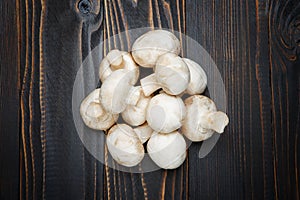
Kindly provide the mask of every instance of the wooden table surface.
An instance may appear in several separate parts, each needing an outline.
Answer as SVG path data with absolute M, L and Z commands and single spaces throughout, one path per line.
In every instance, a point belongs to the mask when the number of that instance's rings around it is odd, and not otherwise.
M 58 1 L 42 0 L 1 0 L 0 5 L 0 158 L 0 199 L 175 199 L 299 199 L 299 175 L 300 91 L 299 73 L 300 63 L 300 0 L 198 0 L 62 0 Z M 80 63 L 92 49 L 107 37 L 131 29 L 141 27 L 169 28 L 183 33 L 193 38 L 203 46 L 216 62 L 225 84 L 228 102 L 228 113 L 230 124 L 211 153 L 203 159 L 198 159 L 198 153 L 201 143 L 193 143 L 188 151 L 188 157 L 183 165 L 175 170 L 159 170 L 154 172 L 137 174 L 118 171 L 107 167 L 90 155 L 84 147 L 76 133 L 71 110 L 72 86 Z

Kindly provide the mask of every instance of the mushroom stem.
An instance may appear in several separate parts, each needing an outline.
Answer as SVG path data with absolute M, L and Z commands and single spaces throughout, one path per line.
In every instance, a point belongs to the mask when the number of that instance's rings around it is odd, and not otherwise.
M 145 96 L 147 97 L 154 93 L 156 91 L 161 88 L 161 86 L 157 81 L 155 75 L 156 74 L 152 74 L 140 80 L 142 89 Z
M 211 129 L 219 133 L 223 133 L 224 132 L 224 128 L 228 125 L 229 121 L 228 116 L 224 113 L 220 111 L 216 111 L 218 112 L 211 112 L 207 114 L 202 116 L 200 124 L 201 127 L 207 129 Z
M 150 128 L 152 127 L 149 127 L 147 123 L 141 126 L 139 126 L 133 129 L 141 142 L 144 143 L 150 138 L 153 132 L 154 131 Z
M 140 98 L 141 92 L 140 86 L 135 86 L 137 87 L 132 87 L 130 90 L 126 99 L 126 104 L 135 106 Z

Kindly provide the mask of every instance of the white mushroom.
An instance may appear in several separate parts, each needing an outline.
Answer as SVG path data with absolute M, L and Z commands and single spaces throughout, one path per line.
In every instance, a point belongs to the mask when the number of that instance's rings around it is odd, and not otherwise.
M 144 124 L 139 126 L 133 129 L 142 143 L 145 143 L 151 136 L 153 132 L 153 131 L 150 126 L 146 123 Z
M 214 132 L 222 133 L 229 122 L 229 120 L 226 114 L 217 110 L 215 105 L 213 101 L 207 97 L 200 95 L 195 95 L 186 99 L 185 102 L 187 112 L 181 129 L 183 134 L 189 139 L 194 142 L 201 141 L 205 140 L 212 136 Z
M 134 43 L 132 47 L 132 55 L 135 61 L 135 62 L 144 67 L 150 68 L 154 67 L 158 57 L 166 53 L 172 53 L 178 55 L 180 51 L 180 43 L 176 36 L 172 33 L 168 31 L 162 30 L 154 30 L 146 33 L 139 37 Z
M 147 144 L 147 150 L 152 160 L 160 167 L 166 169 L 174 169 L 180 166 L 184 161 L 186 157 L 186 144 L 185 140 L 179 132 L 175 131 L 169 134 L 153 133 Z
M 132 70 L 134 73 L 134 80 L 136 83 L 139 77 L 139 69 L 138 67 L 133 60 L 130 54 L 130 53 L 123 51 L 119 51 L 118 49 L 114 49 L 109 52 L 103 59 L 100 64 L 99 71 L 99 77 L 102 82 L 114 71 L 119 69 L 123 69 Z
M 125 122 L 129 124 L 129 125 L 136 126 L 143 124 L 146 120 L 146 110 L 150 101 L 151 98 L 149 97 L 145 97 L 140 88 L 140 97 L 136 105 L 128 105 L 124 111 L 122 113 L 122 117 Z
M 118 163 L 125 166 L 130 167 L 134 166 L 140 163 L 144 156 L 144 149 L 143 145 L 132 128 L 129 126 L 125 124 L 117 124 L 110 129 L 106 138 L 107 146 L 110 153 L 114 160 Z
M 131 105 L 136 105 L 141 94 L 141 92 L 140 87 L 135 87 L 133 86 L 135 82 L 134 79 L 133 81 L 135 75 L 132 71 L 124 69 L 120 69 L 111 73 L 103 83 L 101 87 L 100 96 L 100 100 L 105 110 L 110 113 L 117 114 L 123 112 L 128 104 Z
M 119 49 L 114 49 L 110 51 L 106 56 L 107 59 L 111 66 L 111 69 L 114 70 L 120 69 L 123 68 L 124 65 L 121 64 L 125 64 L 123 62 L 123 54 L 127 53 L 128 52 L 117 50 Z
M 183 119 L 184 119 L 186 111 L 184 104 L 181 98 L 173 96 L 163 93 L 162 93 L 155 96 L 151 99 L 147 109 L 146 118 L 148 124 L 154 131 L 164 133 L 169 133 L 181 127 Z
M 100 130 L 106 130 L 110 128 L 115 122 L 117 120 L 118 116 L 117 114 L 115 115 L 108 113 L 104 110 L 100 102 L 99 97 L 100 89 L 96 89 L 90 93 L 82 102 L 80 108 L 80 113 L 84 123 L 89 127 L 93 129 Z
M 144 94 L 147 96 L 151 95 L 152 93 L 161 88 L 167 93 L 171 95 L 176 95 L 180 94 L 186 90 L 189 84 L 190 80 L 190 73 L 188 68 L 185 62 L 180 57 L 175 54 L 170 53 L 166 53 L 158 58 L 154 71 L 156 72 L 140 80 Z
M 183 60 L 187 65 L 189 69 L 190 73 L 190 81 L 187 88 L 186 92 L 191 95 L 199 94 L 203 93 L 207 85 L 207 78 L 206 74 L 200 65 L 192 60 L 191 60 L 187 58 L 183 58 Z

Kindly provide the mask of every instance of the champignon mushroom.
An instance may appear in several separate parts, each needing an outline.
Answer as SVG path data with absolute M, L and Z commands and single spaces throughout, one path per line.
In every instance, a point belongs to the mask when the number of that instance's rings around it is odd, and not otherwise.
M 110 153 L 114 160 L 118 163 L 125 166 L 130 167 L 134 166 L 140 163 L 144 156 L 144 148 L 141 142 L 134 131 L 131 127 L 125 124 L 117 124 L 110 129 L 106 138 L 107 146 Z
M 160 167 L 166 169 L 174 169 L 180 166 L 184 161 L 186 157 L 186 144 L 185 140 L 181 134 L 177 131 L 168 134 L 154 133 L 153 133 L 149 140 L 147 144 L 147 150 L 152 160 Z
M 203 93 L 206 87 L 207 83 L 207 78 L 206 74 L 200 65 L 192 60 L 191 60 L 187 58 L 183 58 L 183 61 L 186 63 L 190 73 L 190 81 L 186 90 L 187 93 L 191 95 L 199 94 Z
M 138 82 L 137 81 L 139 77 L 139 69 L 138 67 L 133 60 L 129 52 L 121 51 L 117 50 L 119 49 L 115 49 L 110 51 L 102 61 L 101 61 L 99 69 L 99 77 L 102 82 L 114 71 L 119 69 L 123 69 L 132 70 L 134 73 L 134 82 Z
M 178 55 L 180 51 L 180 43 L 176 36 L 172 33 L 168 31 L 162 30 L 154 30 L 146 33 L 139 37 L 134 43 L 132 47 L 132 56 L 136 63 L 143 67 L 150 68 L 154 67 L 158 57 L 166 53 L 172 53 Z
M 129 70 L 124 69 L 120 69 L 111 73 L 111 74 L 103 83 L 101 87 L 100 96 L 100 100 L 105 110 L 110 113 L 117 114 L 123 112 L 128 104 L 131 105 L 136 105 L 140 96 L 140 87 L 134 87 L 134 72 Z
M 175 54 L 170 53 L 166 53 L 158 58 L 154 69 L 155 73 L 148 76 L 140 80 L 144 94 L 147 96 L 151 95 L 152 93 L 161 88 L 167 93 L 171 95 L 176 95 L 180 94 L 186 90 L 189 84 L 190 78 L 190 73 L 188 68 L 185 62 L 180 57 Z
M 205 140 L 212 136 L 213 132 L 223 133 L 224 129 L 230 121 L 227 116 L 224 112 L 217 111 L 216 106 L 212 100 L 205 96 L 201 95 L 195 95 L 190 97 L 185 100 L 186 109 L 187 109 L 186 115 L 181 129 L 183 134 L 192 141 L 196 142 Z
M 150 101 L 151 98 L 149 97 L 145 97 L 141 90 L 140 93 L 140 97 L 136 105 L 128 105 L 124 111 L 122 113 L 122 117 L 124 121 L 130 125 L 135 126 L 137 126 L 143 124 L 146 120 L 146 110 Z
M 100 89 L 96 89 L 90 93 L 82 102 L 80 108 L 80 113 L 84 123 L 89 127 L 96 130 L 106 130 L 110 128 L 115 122 L 117 120 L 118 116 L 117 114 L 115 115 L 108 113 L 104 110 L 100 102 L 99 97 Z
M 133 129 L 142 143 L 145 143 L 151 136 L 153 132 L 153 131 L 150 126 L 146 123 L 144 124 L 139 126 Z
M 153 97 L 150 101 L 147 109 L 146 118 L 148 124 L 154 131 L 162 133 L 169 133 L 181 127 L 183 119 L 184 119 L 186 111 L 184 104 L 181 98 L 163 93 L 162 93 Z

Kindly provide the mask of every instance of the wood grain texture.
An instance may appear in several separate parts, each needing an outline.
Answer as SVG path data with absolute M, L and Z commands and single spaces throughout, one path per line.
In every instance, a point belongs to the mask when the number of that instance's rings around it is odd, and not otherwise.
M 22 22 L 21 26 L 23 55 L 22 57 L 23 79 L 21 97 L 22 150 L 22 178 L 20 182 L 22 190 L 20 196 L 25 199 L 79 199 L 96 197 L 97 185 L 103 183 L 95 181 L 94 176 L 101 176 L 102 166 L 98 164 L 85 150 L 79 139 L 75 129 L 71 110 L 72 86 L 83 56 L 90 48 L 89 42 L 91 37 L 85 34 L 93 32 L 95 26 L 101 23 L 100 2 L 93 2 L 93 12 L 88 16 L 82 15 L 78 10 L 78 1 L 66 1 L 50 5 L 48 1 L 20 1 Z M 100 173 L 95 173 L 100 168 Z M 63 117 L 67 121 L 61 120 Z
M 19 127 L 19 94 L 20 90 L 19 69 L 19 55 L 18 27 L 13 25 L 18 23 L 18 17 L 16 13 L 16 1 L 0 1 L 0 11 L 1 15 L 0 20 L 0 91 L 0 152 L 0 199 L 17 199 L 19 194 L 18 190 L 19 188 Z
M 241 2 L 231 1 L 208 2 L 198 1 L 196 5 L 191 2 L 187 2 L 187 9 L 194 13 L 202 13 L 198 15 L 187 15 L 187 34 L 198 40 L 213 57 L 225 81 L 228 100 L 228 112 L 230 120 L 230 125 L 214 150 L 204 159 L 198 160 L 196 152 L 199 146 L 193 144 L 190 149 L 190 160 L 194 161 L 189 170 L 191 177 L 198 177 L 201 181 L 190 179 L 189 188 L 192 199 L 200 197 L 207 199 L 299 199 L 298 167 L 299 163 L 299 148 L 295 145 L 299 143 L 299 84 L 299 37 L 296 33 L 299 26 L 296 22 L 299 18 L 299 1 L 245 1 Z M 289 40 L 285 46 L 284 40 Z
M 0 112 L 0 158 L 5 161 L 0 167 L 0 199 L 197 199 L 299 199 L 299 181 L 300 85 L 299 61 L 300 51 L 300 2 L 296 0 L 261 0 L 249 1 L 225 0 L 221 1 L 163 0 L 66 0 L 59 1 L 38 0 L 17 0 L 15 1 L 0 1 L 0 12 L 2 17 L 0 21 L 0 63 Z M 188 152 L 188 158 L 182 166 L 175 170 L 159 170 L 154 172 L 137 174 L 111 169 L 95 159 L 83 146 L 76 132 L 72 116 L 72 87 L 78 68 L 89 52 L 107 38 L 128 30 L 139 27 L 166 28 L 184 33 L 196 40 L 208 51 L 216 63 L 225 83 L 230 123 L 226 130 L 211 153 L 204 159 L 198 159 L 198 153 L 201 143 L 193 143 Z M 113 42 L 104 43 L 104 54 L 113 48 L 130 49 L 131 38 L 126 34 L 121 37 L 114 37 Z M 180 55 L 185 55 L 190 50 L 184 48 Z M 107 159 L 108 155 L 107 149 L 104 153 Z M 119 164 L 113 163 L 117 169 Z

